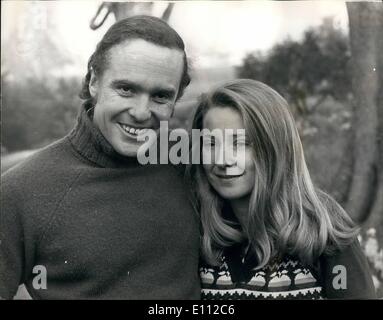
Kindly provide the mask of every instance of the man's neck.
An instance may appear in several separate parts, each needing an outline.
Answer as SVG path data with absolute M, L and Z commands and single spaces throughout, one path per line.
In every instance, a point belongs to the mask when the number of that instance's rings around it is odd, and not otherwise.
M 83 108 L 78 118 L 76 126 L 69 134 L 69 139 L 79 154 L 88 160 L 102 167 L 115 167 L 138 166 L 139 164 L 136 157 L 124 157 L 118 154 L 104 137 L 98 128 L 94 125 L 92 120 Z

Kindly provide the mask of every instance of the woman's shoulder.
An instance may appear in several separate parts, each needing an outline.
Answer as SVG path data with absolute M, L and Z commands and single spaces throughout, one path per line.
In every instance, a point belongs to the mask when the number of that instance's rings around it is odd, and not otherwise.
M 369 265 L 358 240 L 356 239 L 348 245 L 338 250 L 331 254 L 324 254 L 319 258 L 320 266 L 320 273 L 323 286 L 327 298 L 344 299 L 371 299 L 376 298 L 376 294 Z

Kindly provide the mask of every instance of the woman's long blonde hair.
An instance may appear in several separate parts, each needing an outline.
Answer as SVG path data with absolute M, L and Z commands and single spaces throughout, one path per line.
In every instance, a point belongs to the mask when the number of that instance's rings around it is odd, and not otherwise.
M 256 256 L 259 268 L 263 267 L 272 259 L 285 254 L 295 256 L 305 263 L 313 264 L 321 254 L 329 254 L 353 241 L 358 231 L 351 219 L 336 201 L 328 195 L 314 187 L 307 168 L 300 138 L 295 124 L 287 103 L 278 93 L 268 86 L 258 81 L 247 79 L 238 79 L 227 83 L 202 96 L 192 123 L 192 129 L 202 129 L 204 116 L 211 107 L 232 107 L 241 114 L 247 135 L 253 148 L 255 166 L 254 187 L 250 197 L 248 215 L 248 226 L 241 230 L 238 225 L 223 216 L 224 201 L 208 182 L 202 165 L 190 165 L 186 171 L 192 188 L 196 207 L 200 214 L 202 227 L 202 252 L 206 260 L 213 265 L 218 265 L 223 248 L 240 242 L 246 237 L 249 241 L 251 250 Z

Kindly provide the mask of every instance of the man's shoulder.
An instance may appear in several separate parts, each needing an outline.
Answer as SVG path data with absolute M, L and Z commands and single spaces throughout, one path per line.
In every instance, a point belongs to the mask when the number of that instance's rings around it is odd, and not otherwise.
M 45 162 L 51 160 L 49 159 L 61 158 L 63 153 L 67 152 L 67 146 L 69 145 L 67 137 L 64 137 L 40 149 L 31 150 L 28 154 L 25 154 L 24 159 L 21 159 L 21 161 L 17 161 L 16 164 L 9 169 L 1 175 L 4 176 L 11 174 L 16 174 L 28 169 L 35 167 L 39 168 L 43 166 L 43 161 Z
M 3 173 L 1 177 L 2 191 L 6 189 L 12 189 L 14 192 L 22 186 L 22 189 L 34 188 L 39 189 L 45 184 L 48 184 L 53 181 L 55 176 L 62 175 L 65 170 L 70 175 L 69 165 L 68 163 L 73 156 L 71 154 L 69 141 L 65 137 L 37 151 Z

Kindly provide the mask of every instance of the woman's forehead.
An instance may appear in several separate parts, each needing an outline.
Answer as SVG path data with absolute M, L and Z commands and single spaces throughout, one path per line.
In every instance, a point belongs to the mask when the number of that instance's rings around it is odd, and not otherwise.
M 212 106 L 206 113 L 203 118 L 203 128 L 212 129 L 244 129 L 244 122 L 242 116 L 239 111 L 232 107 Z

